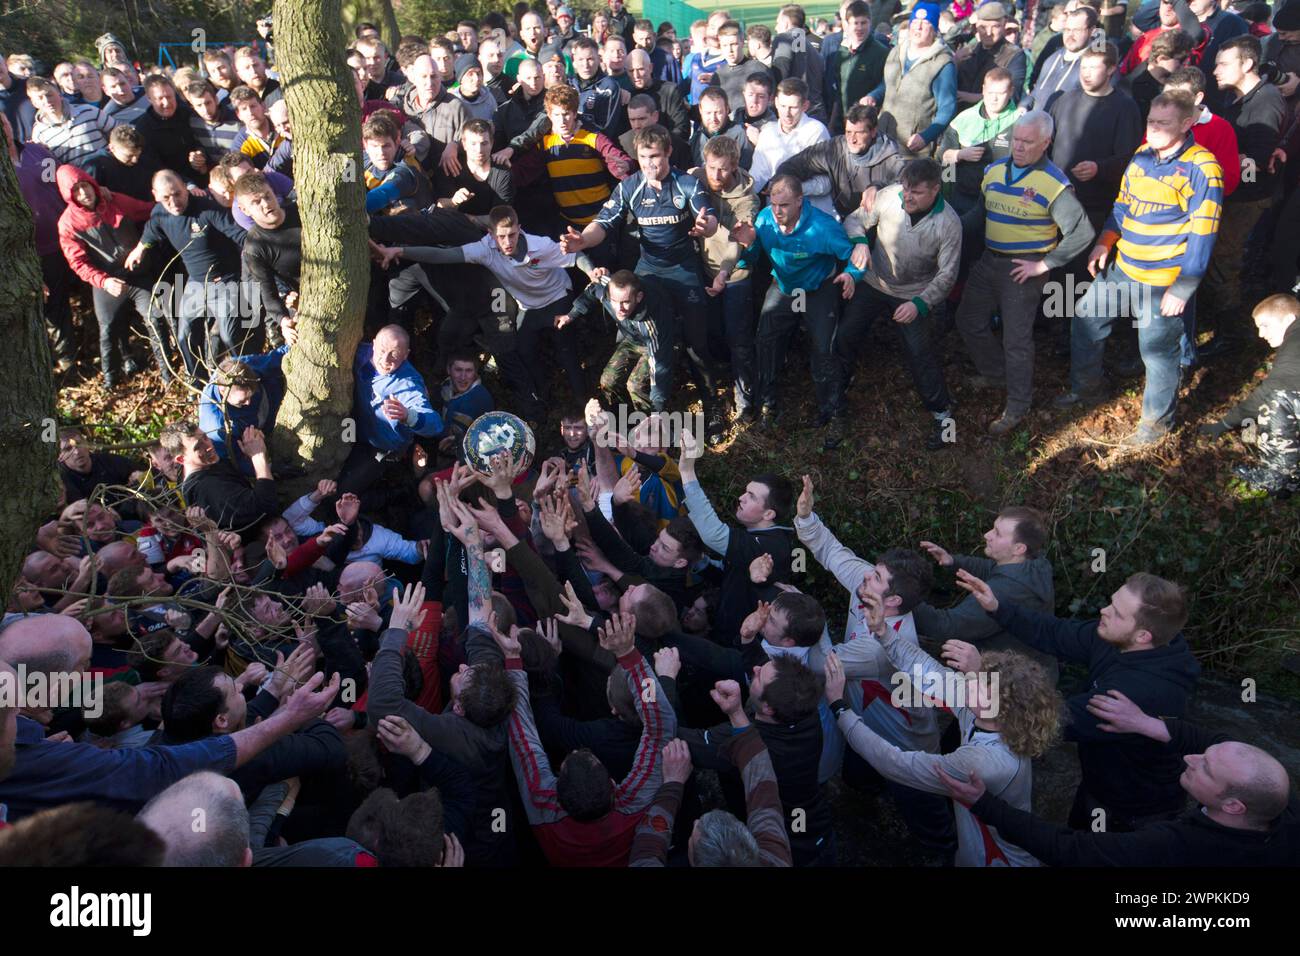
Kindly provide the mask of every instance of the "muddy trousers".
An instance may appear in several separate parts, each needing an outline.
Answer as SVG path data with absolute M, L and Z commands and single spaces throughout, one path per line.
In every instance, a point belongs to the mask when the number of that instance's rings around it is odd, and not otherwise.
M 956 326 L 979 374 L 989 379 L 1005 381 L 1007 391 L 1006 410 L 1012 414 L 1023 414 L 1031 408 L 1034 359 L 1033 330 L 1040 299 L 1049 274 L 1044 274 L 1020 283 L 1010 277 L 1014 264 L 1011 257 L 986 250 L 971 270 L 956 317 Z M 994 314 L 1001 316 L 1001 342 L 991 327 Z M 1043 256 L 1027 254 L 1016 258 L 1038 260 Z

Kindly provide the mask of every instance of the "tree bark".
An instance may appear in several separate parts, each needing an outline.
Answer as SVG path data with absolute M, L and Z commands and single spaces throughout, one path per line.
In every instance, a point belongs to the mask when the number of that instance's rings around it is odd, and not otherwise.
M 280 484 L 289 492 L 321 477 L 334 477 L 346 456 L 356 428 L 350 420 L 353 388 L 352 362 L 363 331 L 370 273 L 360 138 L 360 109 L 346 62 L 341 0 L 276 0 L 274 11 L 278 69 L 293 124 L 295 183 L 303 225 L 298 340 L 285 359 L 286 395 L 278 415 L 273 451 L 276 469 L 303 476 Z
M 6 490 L 0 497 L 0 586 L 6 600 L 44 515 L 57 501 L 57 433 L 52 365 L 43 314 L 43 278 L 37 254 L 32 213 L 22 195 L 4 137 L 0 135 L 0 264 L 0 315 L 3 319 L 5 346 L 0 353 L 0 487 Z
M 386 45 L 394 57 L 401 39 L 401 35 L 392 0 L 380 0 L 381 14 Z

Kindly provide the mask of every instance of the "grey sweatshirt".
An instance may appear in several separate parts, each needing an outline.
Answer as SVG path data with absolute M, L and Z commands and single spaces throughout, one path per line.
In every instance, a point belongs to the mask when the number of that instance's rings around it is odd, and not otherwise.
M 953 608 L 937 609 L 924 602 L 913 610 L 918 634 L 940 643 L 954 639 L 978 645 L 981 650 L 1013 650 L 1031 657 L 1048 668 L 1049 678 L 1057 673 L 1058 665 L 1055 659 L 1030 648 L 1013 637 L 980 607 L 974 596 L 969 594 Z M 997 564 L 989 558 L 954 554 L 954 569 L 964 570 L 985 581 L 998 599 L 1050 614 L 1055 611 L 1053 573 L 1050 562 L 1041 556 L 1019 564 Z
M 884 294 L 898 299 L 912 300 L 925 315 L 943 302 L 955 283 L 960 261 L 962 230 L 960 218 L 940 195 L 928 213 L 915 223 L 903 206 L 901 184 L 879 190 L 871 212 L 859 208 L 845 220 L 845 230 L 850 239 L 863 241 L 873 226 L 877 229 L 876 243 L 871 253 L 871 268 L 864 278 L 867 283 Z

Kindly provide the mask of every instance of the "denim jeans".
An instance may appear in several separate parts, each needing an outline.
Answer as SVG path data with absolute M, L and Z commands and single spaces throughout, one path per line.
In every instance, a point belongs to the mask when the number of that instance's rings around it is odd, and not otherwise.
M 1185 333 L 1183 315 L 1165 316 L 1160 313 L 1160 304 L 1167 288 L 1146 286 L 1128 277 L 1117 267 L 1112 267 L 1092 285 L 1081 299 L 1072 327 L 1071 350 L 1071 389 L 1077 393 L 1094 391 L 1101 386 L 1104 343 L 1117 319 L 1124 318 L 1134 322 L 1138 332 L 1139 350 L 1146 370 L 1141 425 L 1160 430 L 1172 429 L 1180 376 L 1181 340 Z

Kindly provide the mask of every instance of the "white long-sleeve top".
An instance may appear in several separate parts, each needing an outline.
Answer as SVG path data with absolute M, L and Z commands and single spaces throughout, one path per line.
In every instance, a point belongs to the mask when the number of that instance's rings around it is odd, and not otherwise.
M 370 537 L 361 547 L 348 553 L 346 563 L 365 561 L 379 563 L 386 559 L 411 564 L 421 564 L 424 560 L 420 553 L 418 543 L 405 539 L 398 533 L 378 524 L 373 524 Z M 311 513 L 318 503 L 308 495 L 304 495 L 285 510 L 282 516 L 300 538 L 318 535 L 327 527 L 324 523 L 311 517 Z
M 782 163 L 807 148 L 830 138 L 829 132 L 823 123 L 805 114 L 789 134 L 783 131 L 779 120 L 764 124 L 755 147 L 750 172 L 754 180 L 754 193 L 760 193 L 777 171 Z M 803 194 L 816 206 L 831 215 L 836 216 L 831 194 L 830 178 L 823 175 L 804 181 Z

